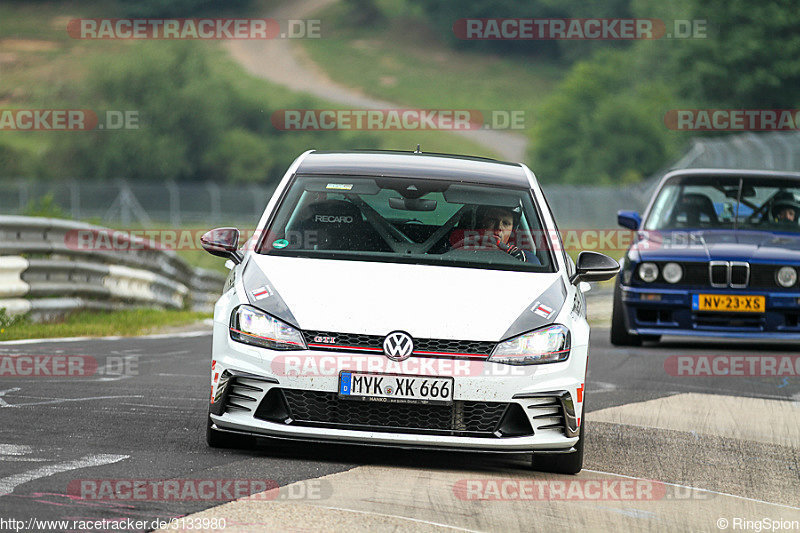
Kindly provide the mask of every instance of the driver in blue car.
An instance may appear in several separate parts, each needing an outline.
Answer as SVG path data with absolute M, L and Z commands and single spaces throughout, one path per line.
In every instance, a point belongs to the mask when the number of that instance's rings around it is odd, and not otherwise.
M 800 214 L 800 203 L 797 202 L 792 194 L 787 191 L 783 191 L 775 195 L 771 211 L 773 221 L 780 224 L 789 225 L 796 225 L 798 221 L 798 214 Z
M 512 242 L 512 238 L 519 226 L 520 216 L 514 209 L 496 206 L 481 206 L 476 211 L 477 229 L 487 233 L 491 236 L 491 242 L 501 250 L 522 261 L 534 264 L 541 264 L 535 253 L 520 248 Z

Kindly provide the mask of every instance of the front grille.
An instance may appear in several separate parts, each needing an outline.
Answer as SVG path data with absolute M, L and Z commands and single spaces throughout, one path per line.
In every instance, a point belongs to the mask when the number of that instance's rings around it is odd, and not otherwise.
M 443 339 L 415 339 L 415 352 L 460 353 L 486 355 L 490 355 L 495 346 L 495 342 L 469 341 L 463 341 Z
M 265 397 L 254 416 L 261 419 L 274 421 L 278 419 L 273 410 L 285 409 L 284 423 L 293 425 L 345 429 L 364 429 L 374 431 L 422 433 L 461 436 L 498 437 L 532 433 L 530 425 L 520 431 L 519 424 L 527 422 L 518 405 L 498 402 L 454 401 L 452 405 L 435 405 L 408 403 L 391 403 L 342 399 L 334 392 L 272 388 Z M 503 427 L 515 428 L 506 432 Z
M 341 347 L 378 348 L 382 350 L 382 346 L 384 338 L 383 336 L 361 334 L 343 333 L 319 331 L 304 331 L 303 334 L 307 344 L 331 344 L 330 348 Z
M 750 266 L 748 263 L 738 262 L 732 262 L 730 267 L 731 271 L 730 276 L 730 283 L 731 287 L 745 287 L 748 285 L 750 274 Z
M 677 285 L 683 284 L 686 285 L 707 285 L 709 281 L 708 263 L 690 262 L 692 263 L 680 263 L 684 270 L 684 275 L 681 281 Z M 663 270 L 663 265 L 666 263 L 659 264 L 660 271 Z
M 303 334 L 307 344 L 313 347 L 338 351 L 383 351 L 384 336 L 335 332 L 305 330 Z M 497 343 L 489 341 L 471 341 L 444 339 L 420 339 L 414 338 L 414 354 L 421 355 L 451 354 L 455 356 L 460 355 L 480 355 L 489 356 Z
M 749 286 L 753 288 L 776 289 L 783 290 L 798 291 L 798 285 L 796 284 L 792 287 L 787 288 L 780 286 L 777 282 L 776 278 L 778 270 L 787 265 L 769 265 L 760 264 L 756 265 L 751 265 L 750 281 Z
M 728 287 L 728 266 L 727 262 L 715 262 L 711 261 L 709 268 L 711 285 L 715 287 Z
M 636 275 L 635 279 L 638 286 L 649 286 L 656 285 L 669 287 L 686 286 L 700 287 L 737 288 L 767 289 L 774 290 L 798 290 L 798 284 L 787 289 L 777 284 L 776 278 L 777 272 L 784 265 L 768 264 L 749 264 L 745 262 L 731 262 L 730 269 L 730 281 L 728 277 L 728 266 L 726 261 L 698 262 L 679 262 L 683 270 L 683 276 L 677 284 L 671 284 L 665 281 L 662 274 L 664 266 L 670 261 L 660 261 L 655 263 L 659 266 L 659 276 L 656 282 L 649 284 L 642 281 Z
M 764 329 L 764 318 L 760 315 L 736 313 L 720 313 L 716 312 L 702 313 L 699 312 L 692 315 L 692 320 L 696 329 L 722 330 L 735 329 L 747 329 L 755 331 L 760 331 Z

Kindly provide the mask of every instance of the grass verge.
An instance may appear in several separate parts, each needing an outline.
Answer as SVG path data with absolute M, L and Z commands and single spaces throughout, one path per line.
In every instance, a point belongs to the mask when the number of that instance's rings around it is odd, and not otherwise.
M 530 56 L 500 55 L 454 49 L 444 43 L 422 18 L 400 14 L 389 14 L 383 22 L 369 25 L 354 25 L 345 3 L 338 3 L 315 15 L 323 21 L 324 39 L 304 39 L 301 45 L 313 61 L 333 80 L 345 86 L 357 89 L 370 96 L 417 108 L 482 110 L 485 118 L 490 111 L 523 111 L 525 119 L 521 133 L 531 137 L 538 105 L 554 88 L 568 70 L 568 66 Z
M 110 61 L 136 63 L 147 43 L 131 40 L 83 40 L 70 38 L 66 30 L 69 19 L 84 17 L 102 17 L 114 12 L 114 2 L 110 0 L 83 0 L 79 2 L 14 2 L 0 6 L 0 108 L 92 109 L 83 92 L 83 87 L 97 65 Z M 351 131 L 324 131 L 324 139 L 309 136 L 307 143 L 303 138 L 304 132 L 282 132 L 272 129 L 270 118 L 272 113 L 280 109 L 334 109 L 342 107 L 306 95 L 302 95 L 249 74 L 224 49 L 221 42 L 197 41 L 187 44 L 199 53 L 209 53 L 213 59 L 213 71 L 220 79 L 238 86 L 255 100 L 263 102 L 262 115 L 252 119 L 263 123 L 262 134 L 270 138 L 283 138 L 286 150 L 297 156 L 306 149 L 369 148 L 413 150 L 418 142 L 431 151 L 495 156 L 479 145 L 452 133 L 441 131 L 394 131 L 364 132 L 363 138 L 371 144 L 362 146 L 353 140 Z M 43 168 L 48 162 L 35 163 L 52 147 L 57 134 L 51 132 L 7 131 L 0 140 L 0 162 L 5 148 L 28 155 L 22 163 L 15 163 L 6 173 L 22 176 L 50 174 Z M 255 1 L 252 10 L 261 12 L 277 2 Z M 108 109 L 129 109 L 122 104 L 116 107 L 109 105 Z M 213 109 L 199 109 L 198 113 L 214 113 Z M 171 44 L 165 41 L 155 45 L 166 48 Z M 228 176 L 219 175 L 220 182 L 227 180 Z
M 133 336 L 157 332 L 163 328 L 183 326 L 211 317 L 211 313 L 152 309 L 138 309 L 125 311 L 107 312 L 81 311 L 71 314 L 61 322 L 49 323 L 34 323 L 24 318 L 15 320 L 6 318 L 0 326 L 0 341 L 27 339 L 70 337 Z

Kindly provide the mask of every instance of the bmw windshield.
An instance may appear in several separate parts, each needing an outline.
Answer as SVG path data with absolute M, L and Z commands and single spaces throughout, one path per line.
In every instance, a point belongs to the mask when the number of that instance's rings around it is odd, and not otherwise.
M 554 272 L 553 263 L 539 214 L 529 190 L 434 180 L 374 177 L 298 175 L 293 181 L 259 246 L 258 252 L 270 255 L 425 264 L 538 272 Z
M 761 230 L 800 233 L 800 184 L 797 180 L 762 178 L 703 176 L 688 176 L 669 182 L 660 190 L 644 225 L 644 230 L 715 229 L 734 229 Z

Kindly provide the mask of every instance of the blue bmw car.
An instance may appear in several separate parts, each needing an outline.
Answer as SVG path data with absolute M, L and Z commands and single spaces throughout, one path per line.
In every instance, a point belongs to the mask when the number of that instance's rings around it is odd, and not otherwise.
M 611 343 L 623 346 L 639 345 L 644 341 L 659 341 L 662 335 L 672 335 L 767 339 L 800 339 L 800 286 L 797 281 L 800 261 L 800 173 L 784 172 L 706 169 L 672 171 L 663 178 L 643 217 L 632 211 L 619 211 L 617 220 L 621 226 L 637 231 L 636 238 L 621 261 L 622 267 L 615 286 L 611 333 Z

